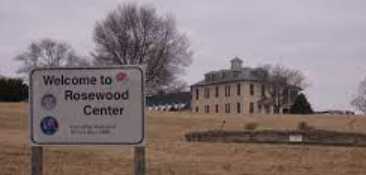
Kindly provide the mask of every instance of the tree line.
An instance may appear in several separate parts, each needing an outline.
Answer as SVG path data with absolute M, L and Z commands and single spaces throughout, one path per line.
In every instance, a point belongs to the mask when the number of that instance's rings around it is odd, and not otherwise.
M 185 68 L 191 64 L 193 52 L 190 47 L 190 43 L 186 35 L 177 29 L 175 20 L 172 16 L 166 15 L 159 15 L 153 7 L 145 5 L 139 6 L 134 3 L 127 3 L 119 6 L 108 14 L 103 20 L 97 21 L 94 28 L 93 39 L 96 47 L 89 56 L 80 56 L 68 43 L 48 38 L 33 41 L 24 52 L 16 56 L 15 60 L 21 62 L 22 66 L 18 69 L 18 73 L 27 76 L 31 69 L 39 67 L 59 67 L 82 66 L 132 65 L 141 65 L 145 68 L 146 74 L 146 94 L 151 95 L 161 91 L 169 92 L 188 88 L 187 84 L 178 77 L 185 72 Z
M 7 102 L 15 102 L 24 101 L 28 99 L 28 85 L 24 83 L 24 82 L 22 79 L 12 78 L 1 77 L 0 80 L 0 101 Z

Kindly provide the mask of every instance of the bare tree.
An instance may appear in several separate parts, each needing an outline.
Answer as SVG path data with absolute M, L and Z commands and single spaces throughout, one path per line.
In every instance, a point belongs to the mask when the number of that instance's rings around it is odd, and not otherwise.
M 93 55 L 95 59 L 95 64 L 100 65 L 142 65 L 146 66 L 146 75 L 147 93 L 151 94 L 163 89 L 161 88 L 175 82 L 178 77 L 191 62 L 192 53 L 189 47 L 189 43 L 185 35 L 178 32 L 174 18 L 167 16 L 159 17 L 154 8 L 149 6 L 138 6 L 135 4 L 126 4 L 109 13 L 107 17 L 102 21 L 97 23 L 94 32 L 94 40 L 96 44 L 96 49 Z
M 22 66 L 17 72 L 22 74 L 25 73 L 29 73 L 33 68 L 42 67 L 56 67 L 79 66 L 85 66 L 89 65 L 88 61 L 76 55 L 75 51 L 67 44 L 63 42 L 58 42 L 58 41 L 46 38 L 39 41 L 33 42 L 31 43 L 26 51 L 16 56 L 15 60 L 22 62 Z
M 296 96 L 299 91 L 306 87 L 305 76 L 300 71 L 287 68 L 281 65 L 276 65 L 274 66 L 270 65 L 266 65 L 257 69 L 254 73 L 261 81 L 265 87 L 267 94 L 270 96 L 268 97 L 265 96 L 263 101 L 269 102 L 273 107 L 274 113 L 280 113 L 282 108 L 286 105 L 288 105 L 294 100 Z
M 353 99 L 351 103 L 351 105 L 355 107 L 357 109 L 364 113 L 366 113 L 366 79 L 362 81 L 359 85 L 358 92 L 356 98 Z

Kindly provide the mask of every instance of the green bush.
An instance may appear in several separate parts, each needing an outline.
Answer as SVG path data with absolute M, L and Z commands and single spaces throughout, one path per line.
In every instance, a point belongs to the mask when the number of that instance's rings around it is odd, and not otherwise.
M 290 111 L 291 114 L 312 114 L 313 112 L 313 110 L 305 95 L 301 93 L 296 97 L 294 104 L 291 106 Z
M 20 79 L 8 78 L 0 78 L 0 101 L 12 102 L 23 101 L 27 99 L 28 97 L 28 87 L 27 85 L 22 82 L 24 81 Z

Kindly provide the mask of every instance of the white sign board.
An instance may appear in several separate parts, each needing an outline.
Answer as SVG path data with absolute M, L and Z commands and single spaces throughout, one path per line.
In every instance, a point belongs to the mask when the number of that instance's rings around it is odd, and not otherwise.
M 74 68 L 47 68 L 34 69 L 30 75 L 30 136 L 33 144 L 48 145 L 107 145 L 130 144 L 128 145 L 142 144 L 144 140 L 144 86 L 143 70 L 139 67 L 125 66 L 127 67 L 106 67 Z
M 301 135 L 289 135 L 289 141 L 292 142 L 302 142 L 303 140 L 303 136 Z

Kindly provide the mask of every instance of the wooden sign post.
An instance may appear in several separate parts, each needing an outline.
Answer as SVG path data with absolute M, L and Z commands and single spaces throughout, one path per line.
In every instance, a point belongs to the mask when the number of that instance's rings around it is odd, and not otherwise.
M 136 146 L 134 149 L 134 174 L 137 175 L 145 175 L 146 173 L 146 163 L 145 146 Z
M 32 146 L 31 149 L 31 175 L 43 175 L 43 147 L 39 146 Z

